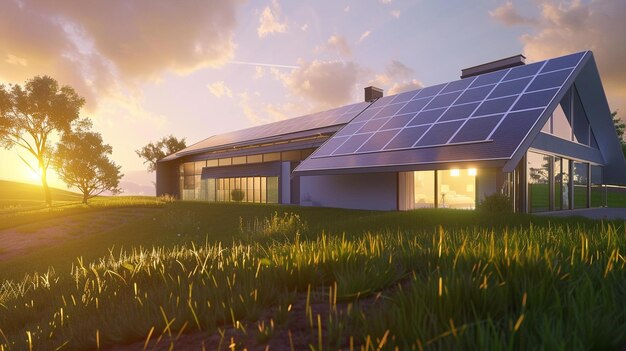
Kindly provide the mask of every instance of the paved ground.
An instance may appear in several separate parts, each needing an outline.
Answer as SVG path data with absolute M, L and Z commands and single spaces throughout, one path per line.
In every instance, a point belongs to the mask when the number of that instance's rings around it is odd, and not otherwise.
M 558 217 L 577 216 L 581 216 L 594 219 L 621 219 L 626 220 L 626 208 L 593 208 L 591 209 L 580 209 L 568 211 L 559 211 L 543 213 L 539 214 L 540 215 L 553 216 Z

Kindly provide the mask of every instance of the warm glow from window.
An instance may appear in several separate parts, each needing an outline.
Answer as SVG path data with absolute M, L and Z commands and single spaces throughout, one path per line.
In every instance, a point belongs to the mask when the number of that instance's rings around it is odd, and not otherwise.
M 460 175 L 460 173 L 459 169 L 452 169 L 451 171 L 450 169 L 450 174 L 451 176 L 455 176 L 455 177 Z
M 472 168 L 468 169 L 468 175 L 471 176 L 475 176 L 477 175 L 477 171 L 476 168 Z

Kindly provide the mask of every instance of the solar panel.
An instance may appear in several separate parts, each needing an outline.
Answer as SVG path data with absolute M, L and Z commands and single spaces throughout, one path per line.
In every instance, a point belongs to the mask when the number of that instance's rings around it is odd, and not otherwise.
M 584 52 L 564 57 L 501 70 L 383 98 L 376 101 L 335 135 L 341 143 L 331 140 L 313 153 L 310 159 L 314 159 L 370 153 L 420 149 L 471 143 L 490 143 L 497 137 L 504 138 L 508 135 L 514 136 L 528 130 L 556 96 L 581 60 Z M 521 131 L 505 131 L 511 128 L 521 128 Z
M 282 135 L 295 133 L 327 127 L 344 125 L 351 121 L 356 116 L 368 107 L 372 103 L 366 102 L 362 102 L 355 104 L 349 105 L 334 109 L 290 119 L 214 136 L 199 142 L 175 154 L 177 156 L 181 156 L 207 150 L 222 148 L 229 145 L 238 145 L 253 142 L 257 140 L 269 138 L 276 139 L 280 139 Z M 344 133 L 351 136 L 356 130 L 349 131 L 354 127 L 350 126 Z

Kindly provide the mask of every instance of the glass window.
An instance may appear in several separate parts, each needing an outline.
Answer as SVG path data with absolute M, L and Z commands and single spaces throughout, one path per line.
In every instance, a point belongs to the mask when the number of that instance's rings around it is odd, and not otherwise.
M 605 193 L 603 183 L 603 170 L 602 166 L 592 165 L 591 168 L 591 207 L 600 207 L 605 206 Z
M 435 171 L 415 171 L 414 174 L 414 208 L 435 208 Z
M 259 155 L 248 155 L 247 158 L 247 163 L 259 163 L 263 162 L 263 155 L 261 154 L 257 154 Z
M 574 207 L 575 208 L 588 208 L 588 163 L 574 162 L 573 167 Z
M 221 166 L 225 166 L 233 164 L 231 158 L 222 158 L 218 160 L 218 165 Z
M 210 179 L 207 179 L 207 201 L 211 202 L 215 202 L 216 200 L 216 179 L 212 178 L 208 178 Z
M 191 175 L 189 176 L 185 176 L 184 179 L 184 189 L 187 190 L 191 190 L 195 189 L 195 176 Z
M 201 180 L 201 175 L 196 175 L 195 178 L 195 194 L 196 200 L 199 200 L 206 201 L 206 181 Z
M 267 178 L 265 177 L 261 177 L 261 185 L 260 189 L 261 195 L 261 203 L 267 203 Z
M 570 191 L 570 179 L 569 160 L 558 157 L 554 157 L 554 188 L 555 186 L 554 195 L 554 210 L 565 210 L 570 209 L 570 203 L 569 199 Z
M 189 162 L 184 164 L 184 173 L 186 176 L 195 174 L 194 173 L 194 164 L 193 162 Z
M 574 115 L 574 121 L 573 125 L 575 138 L 578 142 L 586 145 L 590 145 L 590 128 L 588 120 L 585 111 L 583 107 L 579 96 L 576 90 L 574 90 Z
M 253 178 L 251 177 L 248 177 L 244 178 L 246 181 L 246 201 L 249 202 L 253 202 Z
M 550 210 L 550 185 L 549 176 L 551 160 L 549 156 L 528 151 L 527 156 L 528 192 L 530 212 L 540 212 Z
M 195 173 L 196 175 L 200 175 L 202 172 L 202 167 L 203 169 L 206 165 L 206 161 L 199 161 L 194 163 L 195 167 Z
M 263 162 L 281 161 L 281 154 L 278 152 L 274 153 L 269 153 L 263 154 Z
M 239 156 L 237 157 L 233 157 L 232 160 L 232 164 L 234 165 L 245 164 L 246 162 L 246 156 Z
M 278 190 L 279 178 L 277 177 L 268 177 L 267 180 L 267 202 L 270 203 L 278 203 Z
M 301 159 L 301 155 L 299 150 L 294 150 L 296 151 L 286 151 L 281 153 L 281 157 L 282 161 L 300 161 Z
M 207 160 L 206 163 L 207 163 L 206 166 L 209 167 L 215 167 L 219 165 L 217 159 L 213 159 L 211 160 Z
M 568 140 L 572 140 L 572 130 L 570 122 L 568 117 L 561 106 L 559 104 L 553 113 L 552 118 L 553 127 L 552 125 L 553 134 L 557 137 Z
M 221 178 L 217 180 L 217 201 L 224 201 L 224 179 Z
M 235 180 L 235 178 L 229 178 L 229 188 L 228 197 L 228 201 L 233 201 L 232 191 L 236 189 Z
M 543 127 L 541 131 L 545 133 L 551 134 L 552 132 L 552 116 L 550 116 L 550 117 L 546 122 Z
M 476 196 L 475 190 L 476 178 L 476 169 L 450 169 L 452 170 L 437 171 L 438 183 L 438 207 L 443 208 L 470 209 L 474 209 Z
M 260 194 L 261 190 L 260 177 L 254 177 L 254 202 L 257 203 L 261 202 L 261 198 Z

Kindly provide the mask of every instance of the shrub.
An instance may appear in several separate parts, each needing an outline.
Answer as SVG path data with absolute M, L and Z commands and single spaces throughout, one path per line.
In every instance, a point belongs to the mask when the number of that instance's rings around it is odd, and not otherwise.
M 241 202 L 245 197 L 245 193 L 243 190 L 239 189 L 233 189 L 231 192 L 231 196 L 233 201 L 237 202 Z
M 160 196 L 156 199 L 159 201 L 167 203 L 171 203 L 177 200 L 176 199 L 173 195 L 168 194 L 164 194 Z
M 268 218 L 264 218 L 260 220 L 255 217 L 252 222 L 249 221 L 244 225 L 242 218 L 240 216 L 240 226 L 239 230 L 241 234 L 249 236 L 263 236 L 268 237 L 278 235 L 288 237 L 294 236 L 305 232 L 308 228 L 306 221 L 303 221 L 298 214 L 289 213 L 285 213 L 281 216 L 276 212 Z
M 511 198 L 501 193 L 495 193 L 485 197 L 482 202 L 479 203 L 478 209 L 485 212 L 494 213 L 509 213 L 513 211 Z

